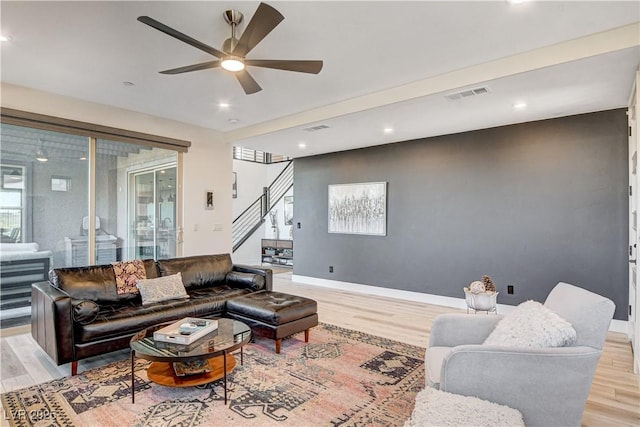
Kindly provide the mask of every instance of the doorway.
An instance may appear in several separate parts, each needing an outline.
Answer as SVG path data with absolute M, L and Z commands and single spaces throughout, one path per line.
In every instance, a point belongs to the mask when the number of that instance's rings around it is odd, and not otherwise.
M 175 257 L 177 252 L 176 225 L 176 207 L 177 187 L 176 182 L 177 172 L 176 163 L 170 163 L 139 171 L 129 172 L 130 200 L 129 227 L 131 244 L 128 259 L 165 259 Z

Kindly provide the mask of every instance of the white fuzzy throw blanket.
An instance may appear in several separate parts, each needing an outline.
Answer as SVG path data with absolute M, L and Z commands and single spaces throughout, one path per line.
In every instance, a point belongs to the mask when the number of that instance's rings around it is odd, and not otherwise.
M 525 426 L 521 413 L 512 408 L 476 398 L 449 393 L 428 387 L 417 394 L 415 407 L 409 420 L 405 423 L 405 427 L 423 427 L 430 426 L 434 427 L 447 426 L 461 427 L 466 426 L 499 427 Z

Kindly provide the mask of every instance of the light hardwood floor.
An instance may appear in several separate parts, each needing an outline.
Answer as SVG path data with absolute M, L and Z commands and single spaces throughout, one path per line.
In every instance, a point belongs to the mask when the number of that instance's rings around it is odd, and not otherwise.
M 274 275 L 274 288 L 279 291 L 308 297 L 317 300 L 320 321 L 424 347 L 428 344 L 431 322 L 438 314 L 464 311 L 451 308 L 330 289 L 291 282 L 291 272 Z M 640 396 L 639 377 L 632 372 L 632 356 L 630 344 L 624 335 L 610 332 L 595 376 L 583 418 L 583 426 L 640 426 Z M 70 375 L 70 365 L 56 366 L 32 339 L 27 326 L 14 328 L 0 331 L 1 381 L 0 391 L 4 392 Z M 79 365 L 80 371 L 128 357 L 128 351 L 124 350 L 81 361 Z

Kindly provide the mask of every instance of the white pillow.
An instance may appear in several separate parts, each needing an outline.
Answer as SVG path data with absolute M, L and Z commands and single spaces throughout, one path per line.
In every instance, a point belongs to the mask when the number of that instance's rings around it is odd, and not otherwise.
M 525 426 L 522 415 L 518 410 L 502 405 L 471 396 L 465 396 L 441 391 L 430 387 L 427 387 L 416 395 L 414 409 L 410 418 L 405 422 L 404 427 L 442 427 L 446 426 L 505 427 Z
M 173 275 L 164 276 L 153 279 L 148 279 L 138 280 L 136 284 L 141 296 L 143 305 L 147 305 L 158 302 L 176 299 L 187 299 L 189 298 L 182 281 L 181 273 L 179 272 Z
M 527 301 L 522 303 L 498 322 L 495 328 L 483 344 L 489 345 L 532 348 L 539 348 L 569 346 L 576 342 L 577 334 L 571 324 L 537 301 Z

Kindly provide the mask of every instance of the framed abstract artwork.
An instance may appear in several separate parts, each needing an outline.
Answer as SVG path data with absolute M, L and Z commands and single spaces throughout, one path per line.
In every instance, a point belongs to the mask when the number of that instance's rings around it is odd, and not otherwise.
M 369 183 L 337 184 L 328 186 L 328 233 L 355 234 L 382 236 L 386 236 L 386 196 L 387 182 L 371 182 Z

